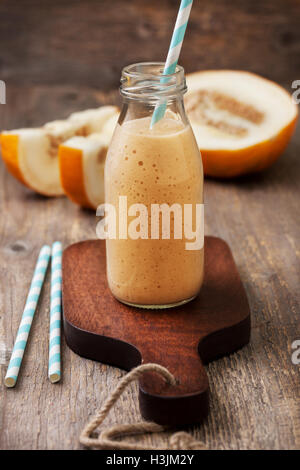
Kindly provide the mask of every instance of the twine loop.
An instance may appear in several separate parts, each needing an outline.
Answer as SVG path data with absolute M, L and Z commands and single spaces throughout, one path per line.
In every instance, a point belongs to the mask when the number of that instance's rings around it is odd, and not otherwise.
M 194 439 L 191 435 L 185 432 L 176 432 L 170 437 L 168 445 L 164 447 L 149 446 L 124 440 L 115 440 L 129 435 L 162 432 L 169 428 L 152 422 L 148 422 L 144 421 L 130 424 L 118 424 L 103 430 L 97 436 L 94 431 L 100 426 L 107 416 L 110 410 L 119 398 L 127 386 L 146 372 L 155 372 L 161 375 L 169 384 L 176 385 L 176 379 L 166 368 L 157 364 L 151 364 L 149 363 L 136 367 L 123 377 L 116 388 L 106 400 L 101 408 L 84 428 L 80 436 L 80 443 L 87 447 L 105 450 L 185 450 L 193 449 L 194 450 L 206 449 L 203 443 Z

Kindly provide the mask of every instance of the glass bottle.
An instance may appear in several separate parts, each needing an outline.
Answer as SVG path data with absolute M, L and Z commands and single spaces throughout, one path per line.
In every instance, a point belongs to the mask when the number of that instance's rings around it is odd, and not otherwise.
M 122 110 L 107 154 L 105 168 L 105 203 L 115 208 L 115 229 L 106 241 L 108 283 L 112 293 L 119 301 L 132 306 L 147 308 L 166 308 L 183 304 L 193 299 L 199 293 L 203 280 L 204 235 L 203 198 L 203 170 L 201 156 L 184 109 L 183 96 L 186 91 L 186 85 L 183 68 L 178 65 L 174 74 L 163 76 L 164 63 L 137 63 L 124 68 L 122 72 L 120 92 L 123 100 Z M 164 116 L 151 126 L 152 111 L 159 106 L 165 108 Z

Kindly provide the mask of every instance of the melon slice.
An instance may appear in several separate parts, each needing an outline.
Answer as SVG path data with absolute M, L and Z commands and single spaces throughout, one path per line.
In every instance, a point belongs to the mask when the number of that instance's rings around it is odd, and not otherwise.
M 119 109 L 114 106 L 105 106 L 95 109 L 90 109 L 79 112 L 72 113 L 69 118 L 72 122 L 76 122 L 81 124 L 86 127 L 86 136 L 93 133 L 102 132 L 103 128 L 107 122 L 112 118 L 116 124 L 119 114 Z
M 74 136 L 85 136 L 96 130 L 101 130 L 107 120 L 114 115 L 118 115 L 118 109 L 113 106 L 105 106 L 94 110 L 89 110 L 73 114 L 67 119 L 50 122 L 39 128 L 14 130 L 10 131 L 3 131 L 0 137 L 2 157 L 9 171 L 21 182 L 37 192 L 45 195 L 52 196 L 63 195 L 63 190 L 60 180 L 58 160 L 58 151 L 59 145 Z
M 112 138 L 112 136 L 116 127 L 119 118 L 119 114 L 115 114 L 110 117 L 110 118 L 106 120 L 105 124 L 104 124 L 102 129 L 102 133 L 106 134 Z
M 200 72 L 187 75 L 188 92 L 185 98 L 185 107 L 202 155 L 205 174 L 214 177 L 232 177 L 247 173 L 260 171 L 268 167 L 276 160 L 286 147 L 293 133 L 298 115 L 298 110 L 291 97 L 283 88 L 275 83 L 252 73 L 238 71 L 221 70 Z
M 74 202 L 83 207 L 96 209 L 98 205 L 104 202 L 104 168 L 107 150 L 111 139 L 111 134 L 105 133 L 98 133 L 85 137 L 74 137 L 61 144 L 59 148 L 59 164 L 62 187 L 66 195 Z

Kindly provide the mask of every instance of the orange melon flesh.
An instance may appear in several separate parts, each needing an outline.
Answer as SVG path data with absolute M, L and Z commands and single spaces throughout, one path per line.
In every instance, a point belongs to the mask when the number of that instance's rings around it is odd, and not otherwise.
M 237 71 L 221 70 L 219 71 L 206 71 L 187 75 L 188 92 L 185 98 L 185 107 L 202 155 L 205 174 L 214 177 L 232 177 L 248 173 L 260 171 L 270 166 L 280 155 L 287 145 L 293 133 L 298 115 L 298 110 L 291 97 L 281 86 L 252 73 Z
M 84 207 L 96 209 L 98 205 L 104 202 L 104 168 L 106 155 L 111 136 L 108 134 L 92 134 L 87 137 L 74 137 L 59 146 L 59 163 L 61 184 L 66 195 L 74 202 Z
M 19 139 L 18 135 L 10 134 L 2 134 L 0 137 L 0 141 L 2 152 L 2 157 L 8 169 L 12 175 L 22 183 L 26 186 L 26 183 L 19 168 L 18 149 L 19 143 Z
M 103 107 L 91 110 L 75 113 L 65 120 L 61 120 L 50 122 L 39 128 L 27 129 L 21 129 L 2 132 L 0 141 L 2 158 L 9 172 L 24 184 L 39 193 L 50 196 L 57 196 L 64 194 L 60 179 L 58 160 L 58 151 L 59 145 L 74 136 L 84 136 L 88 135 L 92 132 L 101 130 L 107 120 L 114 116 L 118 116 L 118 109 L 114 106 L 103 106 Z
M 81 149 L 69 147 L 67 144 L 59 146 L 59 164 L 61 184 L 63 188 L 65 195 L 69 197 L 74 202 L 84 207 L 92 208 L 92 206 L 86 194 L 83 178 L 83 153 Z

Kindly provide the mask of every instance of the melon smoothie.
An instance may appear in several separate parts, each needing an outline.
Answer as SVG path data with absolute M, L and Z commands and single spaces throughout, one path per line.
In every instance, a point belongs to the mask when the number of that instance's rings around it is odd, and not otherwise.
M 191 128 L 185 116 L 180 91 L 185 88 L 183 72 L 180 67 L 176 93 L 168 96 L 170 104 L 163 118 L 151 128 L 151 112 L 145 104 L 145 91 L 141 100 L 136 99 L 134 103 L 128 104 L 132 98 L 127 99 L 107 154 L 105 169 L 105 203 L 113 206 L 117 213 L 115 239 L 106 239 L 108 284 L 114 296 L 119 300 L 127 304 L 151 308 L 162 308 L 184 303 L 195 297 L 199 292 L 203 279 L 203 243 L 187 247 L 196 237 L 197 205 L 201 206 L 203 202 L 203 173 L 201 157 Z M 203 220 L 201 219 L 201 230 L 203 233 Z M 133 223 L 135 231 L 129 230 Z M 132 92 L 126 88 L 126 94 Z

